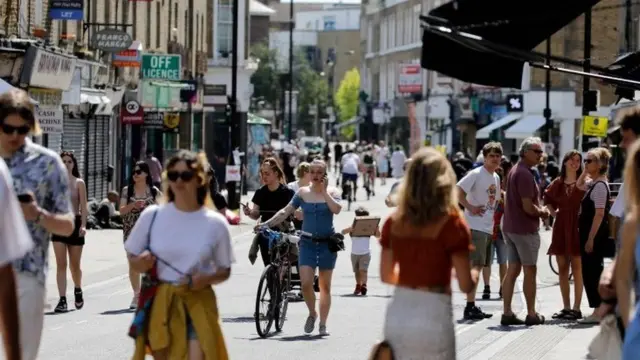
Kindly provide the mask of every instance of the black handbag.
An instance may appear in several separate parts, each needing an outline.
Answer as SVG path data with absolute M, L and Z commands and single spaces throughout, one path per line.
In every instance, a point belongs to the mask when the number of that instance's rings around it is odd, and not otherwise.
M 345 250 L 344 237 L 345 236 L 339 233 L 334 233 L 329 239 L 328 244 L 329 250 L 333 253 L 337 253 L 337 252 Z

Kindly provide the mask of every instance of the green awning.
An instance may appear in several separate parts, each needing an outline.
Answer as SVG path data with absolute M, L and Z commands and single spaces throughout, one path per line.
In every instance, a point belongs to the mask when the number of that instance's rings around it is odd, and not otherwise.
M 247 122 L 248 124 L 267 125 L 271 125 L 271 122 L 267 120 L 252 113 L 248 113 L 247 116 Z

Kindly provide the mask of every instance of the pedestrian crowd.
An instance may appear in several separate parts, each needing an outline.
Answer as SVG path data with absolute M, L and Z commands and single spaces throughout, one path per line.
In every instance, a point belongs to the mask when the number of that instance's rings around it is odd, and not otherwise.
M 350 227 L 336 231 L 333 218 L 342 211 L 340 190 L 329 183 L 330 151 L 318 151 L 317 157 L 296 163 L 293 180 L 283 168 L 283 160 L 268 155 L 261 159 L 260 177 L 263 185 L 254 195 L 250 204 L 241 204 L 245 215 L 260 222 L 256 230 L 268 228 L 276 230 L 300 229 L 297 263 L 302 297 L 309 311 L 302 330 L 327 335 L 333 271 L 345 237 L 351 241 L 350 257 L 354 276 L 354 295 L 367 296 L 372 239 L 377 239 L 382 249 L 380 257 L 380 280 L 395 287 L 384 321 L 384 339 L 372 349 L 372 359 L 456 359 L 455 334 L 452 316 L 452 279 L 466 296 L 463 319 L 477 322 L 492 317 L 476 301 L 481 276 L 484 283 L 481 299 L 491 299 L 490 272 L 495 257 L 499 266 L 499 297 L 503 299 L 501 326 L 533 326 L 543 324 L 547 317 L 536 308 L 537 262 L 541 246 L 540 228 L 552 229 L 552 240 L 547 252 L 557 263 L 562 303 L 551 318 L 602 327 L 588 350 L 595 359 L 636 359 L 640 346 L 640 251 L 638 213 L 640 206 L 640 107 L 623 110 L 618 120 L 622 136 L 621 147 L 627 151 L 623 185 L 614 200 L 608 176 L 611 153 L 604 147 L 568 152 L 557 165 L 553 157 L 545 156 L 543 142 L 535 136 L 522 141 L 516 158 L 505 158 L 501 143 L 487 142 L 475 163 L 459 153 L 450 160 L 434 148 L 424 147 L 407 158 L 401 147 L 392 151 L 383 143 L 334 148 L 335 171 L 356 184 L 361 175 L 368 193 L 373 191 L 378 174 L 384 182 L 389 174 L 399 180 L 385 201 L 396 209 L 372 234 L 363 236 Z M 130 308 L 136 312 L 128 333 L 135 343 L 134 360 L 150 354 L 156 359 L 229 359 L 221 328 L 214 286 L 229 280 L 235 258 L 225 211 L 228 205 L 220 193 L 213 170 L 204 155 L 183 150 L 170 157 L 164 167 L 149 151 L 145 161 L 135 162 L 129 182 L 119 194 L 111 193 L 100 205 L 102 222 L 121 218 L 133 297 Z M 49 247 L 53 243 L 59 299 L 55 312 L 67 312 L 67 268 L 73 283 L 73 307 L 83 309 L 84 303 L 81 260 L 89 216 L 86 187 L 72 152 L 57 154 L 29 140 L 40 131 L 31 101 L 25 91 L 13 90 L 0 95 L 0 235 L 0 326 L 7 360 L 36 359 L 42 334 Z M 249 255 L 252 264 L 260 253 L 264 267 L 271 263 L 270 244 L 258 231 Z M 522 273 L 526 312 L 521 318 L 512 305 L 516 282 Z M 362 206 L 355 211 L 356 218 L 376 216 Z M 592 313 L 582 314 L 583 293 Z M 174 242 L 178 238 L 189 238 L 189 242 Z M 320 292 L 318 306 L 314 286 Z M 613 259 L 605 268 L 604 258 Z

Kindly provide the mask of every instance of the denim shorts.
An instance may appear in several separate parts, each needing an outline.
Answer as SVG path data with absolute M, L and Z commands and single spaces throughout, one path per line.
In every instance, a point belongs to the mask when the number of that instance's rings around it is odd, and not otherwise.
M 337 253 L 332 253 L 329 249 L 328 243 L 324 242 L 314 242 L 309 239 L 302 238 L 298 244 L 299 248 L 299 267 L 308 266 L 314 269 L 317 267 L 321 270 L 334 270 L 337 258 Z
M 493 241 L 492 250 L 492 262 L 497 259 L 497 264 L 502 265 L 507 264 L 508 256 L 508 248 L 501 231 L 500 230 L 497 240 Z
M 188 311 L 187 313 L 185 308 L 186 316 L 187 339 L 190 340 L 197 340 L 197 335 L 190 316 L 189 317 Z

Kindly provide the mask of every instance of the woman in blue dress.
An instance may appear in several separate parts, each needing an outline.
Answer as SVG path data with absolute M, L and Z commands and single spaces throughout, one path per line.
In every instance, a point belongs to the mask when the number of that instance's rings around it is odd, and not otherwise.
M 616 288 L 620 315 L 625 329 L 622 360 L 633 360 L 638 359 L 640 352 L 640 304 L 637 300 L 640 293 L 640 286 L 638 286 L 638 276 L 640 276 L 640 223 L 639 219 L 640 213 L 640 141 L 636 141 L 628 153 L 625 168 L 625 198 L 627 202 L 626 215 L 622 231 L 622 242 L 616 266 Z M 632 289 L 636 295 L 636 304 L 631 298 Z
M 272 227 L 280 223 L 293 213 L 296 209 L 301 208 L 303 213 L 302 234 L 299 244 L 299 260 L 300 274 L 303 296 L 309 311 L 304 327 L 304 332 L 308 334 L 314 331 L 316 321 L 319 316 L 319 335 L 328 335 L 326 324 L 331 304 L 331 283 L 333 270 L 337 259 L 337 254 L 329 249 L 330 237 L 334 235 L 333 216 L 341 212 L 340 195 L 336 189 L 328 186 L 327 167 L 325 162 L 321 160 L 314 160 L 310 165 L 311 185 L 307 187 L 301 187 L 287 206 L 281 210 L 272 218 L 260 226 Z M 314 277 L 316 267 L 319 271 L 319 282 L 320 294 L 319 315 L 315 308 L 315 295 L 313 287 Z

